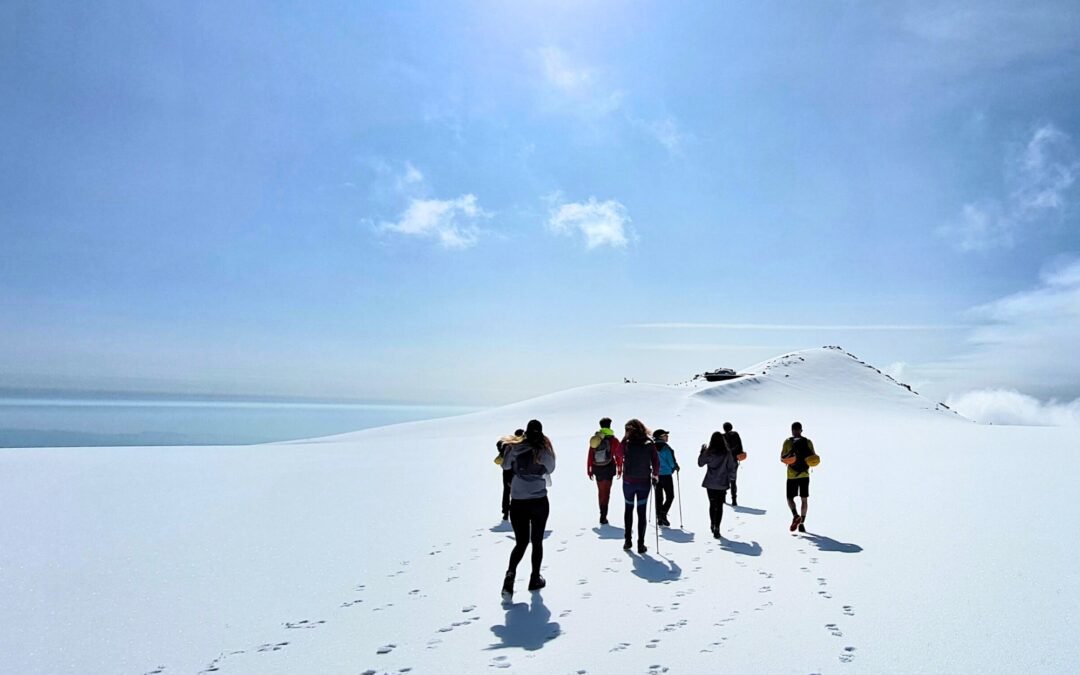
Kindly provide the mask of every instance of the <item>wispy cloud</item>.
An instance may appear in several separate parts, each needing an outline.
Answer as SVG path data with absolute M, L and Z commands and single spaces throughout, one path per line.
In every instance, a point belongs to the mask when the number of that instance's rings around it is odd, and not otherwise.
M 950 396 L 945 403 L 967 418 L 983 423 L 1036 426 L 1080 426 L 1080 398 L 1069 402 L 1061 402 L 1054 400 L 1043 402 L 1036 398 L 1011 389 L 989 389 L 967 392 L 957 396 Z
M 615 200 L 597 201 L 595 197 L 591 197 L 585 202 L 562 203 L 562 194 L 556 193 L 548 198 L 553 203 L 548 222 L 549 229 L 557 234 L 572 235 L 579 233 L 584 237 L 587 249 L 593 249 L 601 246 L 624 247 L 629 243 L 631 235 L 630 224 L 631 220 L 624 205 Z
M 465 194 L 452 199 L 437 199 L 428 196 L 430 189 L 422 172 L 408 160 L 396 167 L 383 160 L 377 159 L 371 162 L 376 171 L 377 179 L 374 189 L 398 204 L 406 201 L 406 206 L 395 221 L 382 221 L 374 228 L 380 232 L 386 232 L 413 237 L 433 239 L 446 249 L 464 249 L 475 245 L 478 241 L 482 231 L 478 224 L 492 215 L 479 206 L 477 197 L 473 194 Z
M 969 335 L 967 351 L 950 359 L 917 368 L 920 375 L 952 391 L 987 389 L 1015 389 L 1040 398 L 1072 399 L 1080 396 L 1080 359 L 1075 358 L 1076 346 L 1080 340 L 1080 260 L 1067 259 L 1045 269 L 1036 288 L 1010 295 L 972 309 L 968 313 L 975 326 Z
M 985 199 L 964 205 L 957 219 L 939 228 L 939 234 L 952 240 L 960 251 L 976 251 L 1012 247 L 1025 230 L 1057 217 L 1063 212 L 1080 172 L 1080 161 L 1069 136 L 1051 124 L 1045 124 L 1036 129 L 1026 144 L 1007 160 L 1004 178 L 1008 193 L 1002 198 Z
M 607 116 L 621 107 L 624 99 L 623 92 L 603 81 L 597 68 L 586 65 L 576 60 L 563 50 L 554 46 L 548 46 L 535 51 L 544 84 L 545 100 L 551 108 L 576 115 L 595 119 Z
M 684 131 L 679 123 L 674 117 L 669 115 L 659 119 L 647 120 L 628 115 L 627 118 L 634 127 L 642 131 L 661 145 L 672 155 L 681 155 L 685 147 L 692 139 L 692 135 Z
M 630 324 L 626 327 L 649 329 L 713 329 L 759 331 L 924 331 L 945 330 L 962 328 L 958 325 L 910 324 L 766 324 L 744 323 L 703 323 L 681 322 L 665 322 L 661 323 L 642 323 Z
M 490 215 L 478 206 L 476 195 L 467 194 L 454 199 L 447 200 L 429 199 L 413 199 L 396 222 L 383 222 L 380 226 L 381 230 L 405 235 L 436 239 L 443 247 L 451 249 L 464 249 L 475 245 L 479 239 L 480 229 L 476 223 Z
M 734 351 L 749 351 L 764 352 L 772 354 L 785 349 L 758 345 L 719 344 L 663 343 L 655 344 L 633 343 L 625 345 L 626 349 L 652 351 L 699 352 Z

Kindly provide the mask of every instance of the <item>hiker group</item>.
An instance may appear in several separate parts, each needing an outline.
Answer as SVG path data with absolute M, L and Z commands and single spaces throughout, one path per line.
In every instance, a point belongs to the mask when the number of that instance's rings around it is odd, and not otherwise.
M 669 513 L 678 492 L 680 468 L 674 449 L 669 443 L 670 432 L 661 428 L 650 432 L 639 419 L 631 419 L 625 423 L 622 439 L 618 438 L 612 428 L 612 420 L 606 417 L 599 420 L 599 429 L 590 437 L 587 458 L 587 476 L 597 484 L 600 527 L 608 525 L 610 494 L 614 479 L 621 479 L 625 505 L 623 516 L 625 550 L 633 549 L 634 517 L 637 513 L 637 553 L 648 551 L 645 541 L 648 504 L 654 491 L 658 540 L 660 527 L 670 527 Z M 532 545 L 532 570 L 528 586 L 529 591 L 542 589 L 547 584 L 540 572 L 543 555 L 543 535 L 549 512 L 547 493 L 555 467 L 555 451 L 539 420 L 531 420 L 526 427 L 498 440 L 496 462 L 503 469 L 502 518 L 510 521 L 515 539 L 502 589 L 505 595 L 512 594 L 517 568 L 527 548 Z M 700 448 L 697 465 L 706 469 L 702 484 L 708 495 L 710 528 L 714 538 L 722 539 L 720 531 L 727 495 L 730 490 L 732 507 L 737 507 L 737 482 L 739 465 L 748 458 L 740 436 L 729 421 Z M 808 505 L 810 469 L 820 462 L 811 440 L 802 435 L 801 422 L 791 424 L 791 436 L 783 442 L 780 458 L 787 470 L 786 498 L 793 517 L 789 530 L 804 532 Z M 682 527 L 681 498 L 679 512 Z M 801 498 L 796 508 L 795 497 Z

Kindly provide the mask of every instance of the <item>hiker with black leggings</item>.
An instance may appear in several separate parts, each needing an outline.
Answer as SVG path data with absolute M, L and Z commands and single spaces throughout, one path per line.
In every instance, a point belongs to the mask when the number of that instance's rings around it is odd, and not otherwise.
M 698 460 L 698 465 L 707 467 L 706 472 L 702 485 L 707 491 L 709 502 L 710 527 L 714 538 L 721 539 L 719 530 L 723 515 L 723 509 L 726 493 L 731 483 L 736 461 L 727 447 L 723 434 L 717 431 L 712 434 L 708 445 L 702 445 Z
M 620 446 L 624 498 L 626 503 L 624 514 L 625 540 L 623 548 L 629 550 L 632 546 L 633 514 L 636 507 L 638 518 L 637 550 L 639 554 L 648 551 L 644 541 L 645 537 L 647 504 L 652 487 L 656 482 L 659 470 L 659 459 L 658 452 L 643 423 L 636 419 L 632 419 L 625 423 L 625 435 Z
M 511 489 L 510 520 L 515 536 L 515 545 L 511 552 L 508 569 L 505 575 L 502 591 L 505 596 L 512 595 L 517 566 L 521 561 L 528 546 L 532 544 L 531 573 L 528 590 L 539 590 L 547 584 L 540 572 L 543 555 L 543 540 L 545 527 L 549 513 L 549 504 L 547 496 L 548 476 L 555 470 L 556 458 L 551 442 L 543 433 L 542 426 L 538 419 L 528 422 L 522 442 L 504 445 L 504 467 L 508 464 L 513 474 Z

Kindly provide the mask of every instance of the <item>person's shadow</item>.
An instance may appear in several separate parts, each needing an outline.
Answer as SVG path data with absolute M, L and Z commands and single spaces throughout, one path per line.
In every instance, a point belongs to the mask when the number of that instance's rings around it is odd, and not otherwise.
M 803 534 L 803 538 L 808 540 L 816 546 L 821 552 L 859 553 L 864 549 L 857 544 L 840 542 L 834 539 L 825 536 L 807 532 Z
M 662 528 L 660 531 L 660 535 L 662 539 L 676 543 L 692 543 L 695 538 L 695 533 L 686 531 L 681 529 L 667 528 Z
M 592 531 L 597 534 L 599 539 L 625 539 L 625 529 L 608 524 L 597 526 L 592 528 Z
M 552 612 L 545 606 L 540 592 L 532 592 L 530 603 L 502 603 L 506 609 L 505 624 L 491 626 L 491 632 L 501 641 L 486 648 L 489 650 L 518 647 L 528 651 L 540 650 L 545 644 L 561 635 L 561 629 L 558 623 L 549 621 Z
M 682 569 L 674 561 L 664 558 L 668 564 L 650 556 L 638 555 L 633 555 L 628 552 L 634 565 L 633 574 L 651 583 L 660 583 L 677 580 L 681 575 Z
M 730 506 L 734 511 L 738 513 L 742 513 L 750 515 L 764 515 L 768 512 L 763 509 L 759 509 L 740 505 L 738 506 Z
M 762 548 L 758 542 L 754 541 L 749 542 L 737 541 L 725 538 L 722 538 L 720 542 L 721 549 L 727 551 L 738 554 L 752 556 L 760 556 L 762 553 Z

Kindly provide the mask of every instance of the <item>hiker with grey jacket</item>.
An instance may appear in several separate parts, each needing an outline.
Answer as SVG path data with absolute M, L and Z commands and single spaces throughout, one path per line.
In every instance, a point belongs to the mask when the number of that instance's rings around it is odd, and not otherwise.
M 724 435 L 717 431 L 712 434 L 708 445 L 702 445 L 698 460 L 698 465 L 707 467 L 702 486 L 706 488 L 709 500 L 709 510 L 711 530 L 714 538 L 721 539 L 719 530 L 722 519 L 724 502 L 726 494 L 734 475 L 736 461 L 725 443 Z
M 508 464 L 513 474 L 511 489 L 510 520 L 515 536 L 515 545 L 511 552 L 508 569 L 505 575 L 502 591 L 505 596 L 512 595 L 517 566 L 521 561 L 528 546 L 532 544 L 531 573 L 528 590 L 540 590 L 547 584 L 540 572 L 543 555 L 543 540 L 545 527 L 549 514 L 549 504 L 547 496 L 548 476 L 555 471 L 556 458 L 550 439 L 544 435 L 541 423 L 537 420 L 531 420 L 526 427 L 522 442 L 503 445 L 504 469 Z

